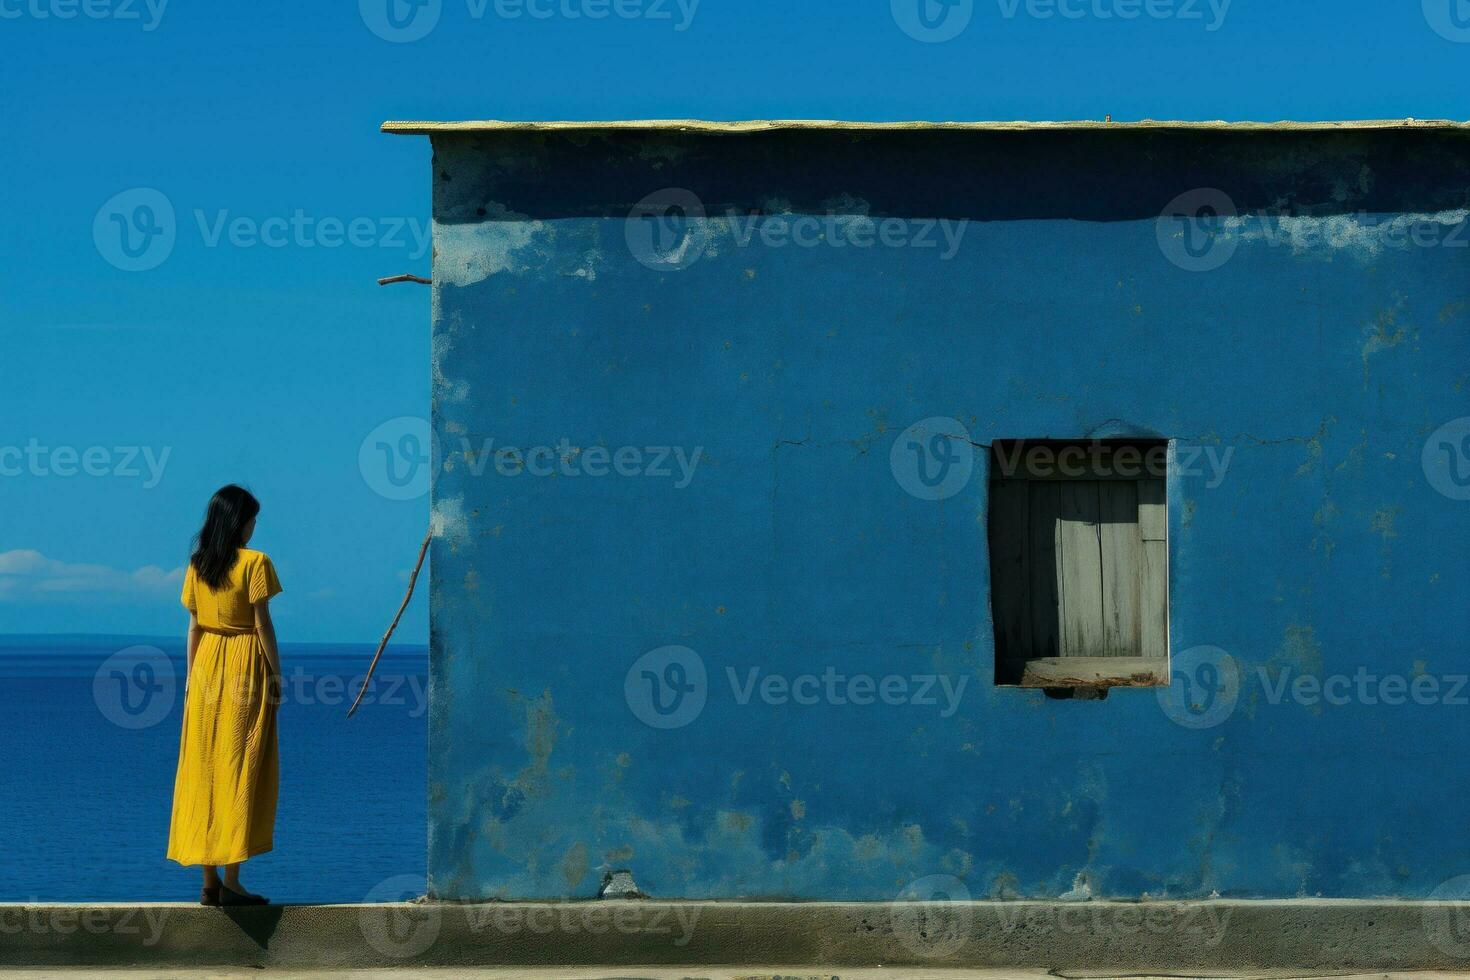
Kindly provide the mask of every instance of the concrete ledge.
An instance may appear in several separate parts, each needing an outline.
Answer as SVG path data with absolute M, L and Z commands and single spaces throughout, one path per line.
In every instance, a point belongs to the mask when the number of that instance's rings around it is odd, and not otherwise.
M 1470 902 L 1295 901 L 1112 902 L 1012 902 L 784 903 L 618 901 L 546 903 L 283 906 L 224 910 L 188 905 L 0 905 L 0 962 L 7 966 L 147 966 L 151 967 L 266 966 L 306 969 L 422 966 L 791 964 L 818 967 L 1024 967 L 1079 971 L 1176 972 L 1182 969 L 1223 971 L 1470 970 Z

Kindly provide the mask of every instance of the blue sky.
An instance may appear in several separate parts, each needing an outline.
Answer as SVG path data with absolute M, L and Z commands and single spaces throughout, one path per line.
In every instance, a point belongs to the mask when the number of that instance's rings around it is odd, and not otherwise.
M 247 482 L 265 503 L 256 544 L 274 555 L 288 591 L 276 604 L 283 640 L 374 640 L 392 614 L 427 521 L 426 497 L 402 498 L 359 465 L 359 449 L 381 422 L 428 413 L 428 288 L 375 286 L 375 277 L 406 271 L 428 274 L 429 149 L 426 140 L 378 135 L 383 118 L 627 118 L 631 117 L 941 119 L 1469 117 L 1470 0 L 946 0 L 806 0 L 376 0 L 222 5 L 170 0 L 0 0 L 0 77 L 3 87 L 0 265 L 0 632 L 168 633 L 181 628 L 176 579 L 209 492 L 225 481 Z M 426 640 L 427 610 L 420 596 L 401 627 L 404 640 Z M 139 256 L 123 251 L 114 213 L 131 219 Z

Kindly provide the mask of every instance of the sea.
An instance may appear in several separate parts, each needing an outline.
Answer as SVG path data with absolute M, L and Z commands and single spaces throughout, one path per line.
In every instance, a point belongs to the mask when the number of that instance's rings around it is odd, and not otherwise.
M 184 646 L 181 638 L 85 635 L 0 635 L 0 858 L 0 901 L 197 901 L 201 872 L 169 862 L 166 855 L 183 704 Z M 282 644 L 283 686 L 278 718 L 281 780 L 273 851 L 248 861 L 241 872 L 244 885 L 278 902 L 331 903 L 404 898 L 423 880 L 426 862 L 427 647 L 395 644 L 386 649 L 364 703 L 350 719 L 346 714 L 372 656 L 374 644 Z

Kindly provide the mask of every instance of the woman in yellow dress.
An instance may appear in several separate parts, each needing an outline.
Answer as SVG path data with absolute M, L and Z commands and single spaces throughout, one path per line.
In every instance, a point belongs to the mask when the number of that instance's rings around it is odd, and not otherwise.
M 181 600 L 189 612 L 184 712 L 167 858 L 184 865 L 203 865 L 202 905 L 265 905 L 268 900 L 247 890 L 238 879 L 241 862 L 272 849 L 278 787 L 277 714 L 280 663 L 268 601 L 282 590 L 269 556 L 247 548 L 261 507 L 255 497 L 239 486 L 227 485 L 213 495 L 186 572 Z

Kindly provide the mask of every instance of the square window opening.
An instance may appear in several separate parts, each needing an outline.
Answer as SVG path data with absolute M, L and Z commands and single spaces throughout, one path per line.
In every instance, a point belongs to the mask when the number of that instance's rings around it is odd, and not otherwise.
M 1079 691 L 1168 685 L 1168 595 L 1167 441 L 1162 439 L 1012 440 L 993 441 L 990 456 L 988 531 L 996 685 Z

